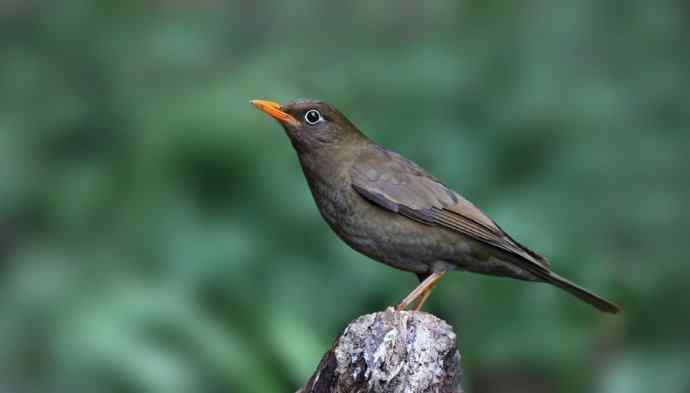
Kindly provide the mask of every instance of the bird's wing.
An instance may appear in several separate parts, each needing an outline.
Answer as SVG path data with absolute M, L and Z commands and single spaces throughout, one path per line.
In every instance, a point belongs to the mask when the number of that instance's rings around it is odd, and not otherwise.
M 360 154 L 351 171 L 352 186 L 362 197 L 383 208 L 428 225 L 437 225 L 463 234 L 537 264 L 543 268 L 549 268 L 546 259 L 516 242 L 493 221 L 470 202 L 457 193 L 449 189 L 439 181 L 426 173 L 421 167 L 398 154 L 377 146 Z

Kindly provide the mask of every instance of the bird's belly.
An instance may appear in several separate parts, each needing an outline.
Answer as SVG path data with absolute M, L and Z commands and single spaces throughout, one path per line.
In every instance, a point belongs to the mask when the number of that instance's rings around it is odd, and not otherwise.
M 419 273 L 427 273 L 433 264 L 442 260 L 450 260 L 457 252 L 460 239 L 456 236 L 434 227 L 417 222 L 395 213 L 389 212 L 371 204 L 352 191 L 351 195 L 343 194 L 329 198 L 320 198 L 317 203 L 324 218 L 337 235 L 351 247 L 363 254 L 398 269 Z

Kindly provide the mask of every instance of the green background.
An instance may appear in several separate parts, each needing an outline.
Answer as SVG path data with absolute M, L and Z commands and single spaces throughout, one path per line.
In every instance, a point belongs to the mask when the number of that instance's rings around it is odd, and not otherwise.
M 292 392 L 304 383 L 333 339 L 352 318 L 396 304 L 416 283 L 415 276 L 376 263 L 352 251 L 332 234 L 316 210 L 291 147 L 279 126 L 249 105 L 249 99 L 260 98 L 283 102 L 300 96 L 324 99 L 343 111 L 370 137 L 414 160 L 481 207 L 518 240 L 549 257 L 556 271 L 624 305 L 620 316 L 604 315 L 558 290 L 542 285 L 461 273 L 445 277 L 426 308 L 455 326 L 463 356 L 467 392 L 690 392 L 690 176 L 690 7 L 685 1 L 391 1 L 311 2 L 298 0 L 245 2 L 148 0 L 144 1 L 89 0 L 59 1 L 4 0 L 0 4 L 0 390 L 6 392 Z

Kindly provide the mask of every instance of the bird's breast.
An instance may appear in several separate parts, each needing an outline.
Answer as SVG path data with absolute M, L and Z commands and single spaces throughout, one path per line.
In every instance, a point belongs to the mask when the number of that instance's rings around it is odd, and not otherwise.
M 324 219 L 335 233 L 352 248 L 372 258 L 402 270 L 422 273 L 427 271 L 431 262 L 438 258 L 439 251 L 446 246 L 435 246 L 436 239 L 428 236 L 429 227 L 378 207 L 365 200 L 352 188 L 349 179 L 340 179 L 334 182 L 307 176 L 308 182 L 318 208 Z
M 337 181 L 326 181 L 311 177 L 307 177 L 308 182 L 314 199 L 319 210 L 326 222 L 337 232 L 342 229 L 349 226 L 354 225 L 355 209 L 355 202 L 351 191 L 346 188 L 350 188 L 349 183 L 344 179 Z

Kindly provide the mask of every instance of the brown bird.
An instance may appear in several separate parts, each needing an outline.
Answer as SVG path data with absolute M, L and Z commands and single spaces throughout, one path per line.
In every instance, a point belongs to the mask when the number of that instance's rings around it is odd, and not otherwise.
M 367 137 L 341 113 L 325 102 L 305 99 L 283 105 L 263 100 L 252 100 L 252 104 L 278 121 L 282 125 L 298 155 L 305 176 L 320 212 L 333 231 L 352 248 L 373 259 L 398 269 L 415 273 L 421 282 L 397 307 L 402 310 L 418 299 L 415 309 L 420 309 L 436 283 L 446 272 L 460 270 L 552 284 L 605 312 L 615 313 L 621 310 L 618 306 L 552 272 L 546 259 L 517 242 L 473 204 L 426 172 L 415 163 L 379 145 Z

